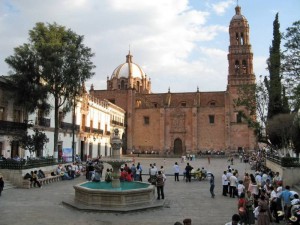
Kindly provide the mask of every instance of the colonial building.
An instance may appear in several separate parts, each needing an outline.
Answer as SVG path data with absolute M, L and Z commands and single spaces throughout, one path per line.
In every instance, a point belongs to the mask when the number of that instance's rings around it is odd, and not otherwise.
M 111 156 L 111 149 L 110 142 L 111 134 L 114 128 L 118 128 L 122 136 L 124 129 L 124 119 L 125 113 L 123 109 L 105 100 L 100 100 L 84 92 L 83 96 L 79 100 L 76 105 L 75 112 L 75 125 L 74 150 L 75 154 L 79 154 L 82 159 L 93 158 L 100 156 Z M 72 112 L 65 113 L 59 111 L 59 122 L 58 159 L 64 158 L 69 160 L 72 156 L 73 133 L 72 118 Z M 52 111 L 47 116 L 38 110 L 29 116 L 29 121 L 34 121 L 34 125 L 33 128 L 37 128 L 44 131 L 49 139 L 49 143 L 47 143 L 42 154 L 37 156 L 53 155 L 54 143 L 54 111 Z M 114 119 L 116 119 L 121 122 L 116 124 Z
M 24 121 L 27 119 L 26 112 L 18 105 L 14 101 L 13 95 L 13 90 L 8 83 L 7 79 L 1 75 L 0 80 L 0 156 L 3 155 L 6 157 L 14 156 L 19 154 L 19 144 L 14 141 L 12 137 L 21 134 L 27 130 L 27 123 Z
M 251 50 L 249 35 L 249 27 L 247 19 L 242 15 L 240 5 L 235 8 L 236 13 L 230 21 L 229 32 L 230 41 L 228 57 L 228 75 L 226 91 L 208 92 L 202 92 L 174 93 L 170 92 L 157 94 L 151 92 L 151 83 L 150 79 L 139 65 L 133 62 L 133 57 L 130 52 L 126 57 L 126 62 L 118 66 L 113 72 L 111 77 L 107 77 L 107 90 L 95 90 L 92 86 L 89 93 L 99 99 L 106 99 L 120 107 L 126 111 L 126 134 L 124 138 L 126 145 L 122 153 L 129 153 L 132 151 L 154 151 L 164 155 L 166 153 L 179 155 L 187 153 L 194 153 L 207 150 L 221 150 L 225 151 L 238 150 L 239 148 L 252 149 L 256 148 L 256 139 L 253 131 L 242 117 L 240 111 L 248 113 L 244 108 L 235 107 L 233 102 L 238 96 L 238 90 L 243 84 L 255 84 L 255 76 L 253 70 L 253 54 Z
M 100 100 L 88 94 L 84 87 L 82 96 L 78 101 L 74 110 L 75 114 L 74 138 L 73 140 L 73 111 L 67 113 L 59 112 L 59 130 L 58 153 L 58 159 L 67 161 L 72 159 L 72 149 L 74 140 L 74 153 L 80 155 L 83 160 L 88 157 L 95 158 L 99 156 L 111 156 L 111 147 L 110 142 L 111 134 L 115 128 L 118 128 L 121 136 L 124 132 L 125 111 L 119 107 L 106 100 Z M 0 77 L 0 154 L 7 158 L 12 158 L 16 156 L 24 158 L 28 156 L 37 157 L 54 156 L 54 109 L 47 114 L 40 110 L 36 110 L 34 113 L 28 114 L 19 106 L 15 104 L 13 89 L 8 83 L 6 77 Z M 45 133 L 49 141 L 41 152 L 36 152 L 32 154 L 26 149 L 22 149 L 15 137 L 19 136 L 27 131 L 29 135 L 33 134 L 35 128 Z M 51 104 L 51 98 L 49 100 Z

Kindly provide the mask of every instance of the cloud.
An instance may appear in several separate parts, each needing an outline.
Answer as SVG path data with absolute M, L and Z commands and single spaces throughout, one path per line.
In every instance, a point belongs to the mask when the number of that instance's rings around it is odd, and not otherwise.
M 218 3 L 214 4 L 212 4 L 212 7 L 216 14 L 221 15 L 223 15 L 228 7 L 229 7 L 234 4 L 235 1 L 233 0 L 229 0 L 225 1 L 222 1 Z
M 5 10 L 6 16 L 0 16 L 0 33 L 2 37 L 0 57 L 0 74 L 7 74 L 9 69 L 3 60 L 13 53 L 13 48 L 28 41 L 28 31 L 33 28 L 36 22 L 42 22 L 57 23 L 71 29 L 78 34 L 85 36 L 85 43 L 95 54 L 93 61 L 96 66 L 94 77 L 85 84 L 89 87 L 93 82 L 95 89 L 105 89 L 107 76 L 111 76 L 112 71 L 120 64 L 124 62 L 130 44 L 134 62 L 141 65 L 152 81 L 153 92 L 167 91 L 167 87 L 171 86 L 173 91 L 185 91 L 196 90 L 197 84 L 203 90 L 224 90 L 227 82 L 227 62 L 226 53 L 216 48 L 205 46 L 207 42 L 214 40 L 221 34 L 227 37 L 228 27 L 207 23 L 212 12 L 206 9 L 199 9 L 193 8 L 188 0 L 154 0 L 150 1 L 130 0 L 49 0 L 40 1 L 30 0 L 25 1 L 11 0 L 10 7 L 15 10 Z M 219 7 L 216 3 L 214 10 L 225 10 L 233 1 L 222 1 Z M 1 8 L 4 3 L 0 3 Z

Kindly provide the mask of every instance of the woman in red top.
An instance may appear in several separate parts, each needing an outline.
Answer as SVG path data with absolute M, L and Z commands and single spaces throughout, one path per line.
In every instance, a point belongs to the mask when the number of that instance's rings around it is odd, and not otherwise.
M 127 175 L 128 173 L 122 168 L 121 167 L 120 181 L 125 181 L 127 177 Z
M 243 191 L 240 195 L 240 197 L 238 201 L 238 211 L 241 219 L 240 222 L 242 224 L 246 222 L 246 205 L 245 194 Z
M 128 172 L 126 177 L 126 181 L 131 182 L 132 180 L 132 178 L 131 169 L 128 169 Z

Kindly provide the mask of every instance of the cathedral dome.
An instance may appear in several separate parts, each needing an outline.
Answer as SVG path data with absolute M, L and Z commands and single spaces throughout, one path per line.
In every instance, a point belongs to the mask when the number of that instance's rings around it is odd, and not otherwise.
M 134 78 L 138 78 L 142 79 L 145 78 L 145 73 L 142 68 L 138 65 L 132 62 L 132 55 L 130 55 L 130 51 L 129 53 L 126 57 L 126 62 L 120 65 L 114 70 L 112 74 L 111 79 L 116 78 L 120 78 L 122 77 L 129 78 L 130 76 Z
M 236 6 L 235 8 L 236 14 L 232 17 L 231 22 L 240 21 L 247 21 L 247 20 L 241 13 L 241 8 L 240 6 Z

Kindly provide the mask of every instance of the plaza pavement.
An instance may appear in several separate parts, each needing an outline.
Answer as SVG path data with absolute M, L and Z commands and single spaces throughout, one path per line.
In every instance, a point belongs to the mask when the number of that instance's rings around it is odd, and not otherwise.
M 231 215 L 237 212 L 237 198 L 234 199 L 222 196 L 221 175 L 228 165 L 226 158 L 211 158 L 210 165 L 205 157 L 189 163 L 195 168 L 199 168 L 204 167 L 215 175 L 215 198 L 211 198 L 209 190 L 209 180 L 200 181 L 194 180 L 190 183 L 186 183 L 181 175 L 180 182 L 174 182 L 174 176 L 168 176 L 165 186 L 165 203 L 163 207 L 141 211 L 137 211 L 126 213 L 111 213 L 79 211 L 70 207 L 63 205 L 62 201 L 67 198 L 73 198 L 74 194 L 73 184 L 74 185 L 85 181 L 85 175 L 70 181 L 62 181 L 45 185 L 43 188 L 21 189 L 12 189 L 4 190 L 0 199 L 0 225 L 51 225 L 55 224 L 68 225 L 156 225 L 172 225 L 177 221 L 182 222 L 186 218 L 192 218 L 192 225 L 221 225 L 231 220 Z M 180 167 L 182 172 L 187 162 L 181 163 L 180 159 L 172 158 L 162 159 L 164 158 L 135 158 L 135 163 L 140 162 L 143 167 L 143 173 L 147 173 L 150 163 L 156 163 L 157 167 L 164 166 L 166 174 L 173 174 L 173 166 L 176 160 Z M 249 164 L 240 163 L 236 158 L 233 168 L 238 170 L 241 177 L 245 171 L 251 172 Z M 148 176 L 144 175 L 143 181 L 147 182 Z

